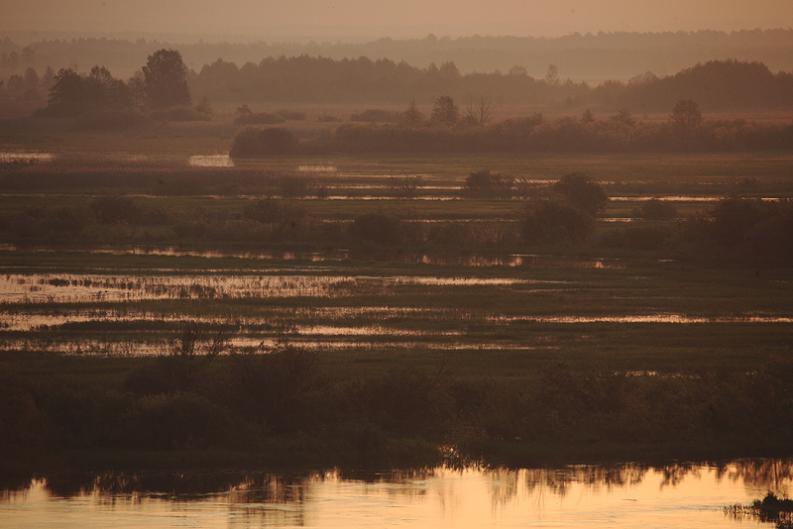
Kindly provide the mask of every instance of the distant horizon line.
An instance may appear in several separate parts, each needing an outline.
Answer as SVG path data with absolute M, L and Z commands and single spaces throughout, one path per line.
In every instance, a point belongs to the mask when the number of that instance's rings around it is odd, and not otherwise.
M 64 30 L 36 30 L 0 29 L 0 38 L 6 38 L 14 43 L 14 37 L 21 37 L 29 43 L 44 40 L 79 39 L 101 39 L 121 41 L 131 41 L 140 40 L 178 44 L 263 44 L 362 44 L 383 41 L 418 41 L 435 39 L 450 41 L 476 39 L 515 39 L 562 40 L 572 38 L 587 38 L 624 35 L 637 36 L 651 36 L 713 33 L 726 35 L 757 32 L 770 33 L 776 32 L 793 33 L 793 27 L 776 26 L 778 27 L 730 29 L 701 28 L 693 30 L 677 29 L 644 31 L 634 30 L 597 30 L 585 32 L 570 32 L 553 34 L 479 33 L 437 34 L 432 32 L 419 34 L 394 36 L 389 34 L 365 36 L 275 34 L 268 38 L 266 29 L 253 35 L 251 31 L 223 33 L 215 32 L 202 33 L 180 32 L 153 32 L 132 30 L 111 32 Z

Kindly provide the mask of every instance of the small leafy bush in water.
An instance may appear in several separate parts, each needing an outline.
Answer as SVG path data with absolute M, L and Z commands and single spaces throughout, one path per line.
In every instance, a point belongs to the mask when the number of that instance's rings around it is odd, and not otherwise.
M 395 217 L 380 213 L 363 214 L 355 218 L 351 230 L 354 237 L 362 241 L 378 244 L 394 244 L 400 242 L 402 235 L 402 226 L 400 221 Z
M 747 517 L 755 518 L 759 521 L 765 523 L 775 523 L 778 529 L 789 529 L 793 528 L 793 500 L 776 496 L 773 492 L 768 492 L 762 500 L 755 500 L 751 506 L 737 505 L 726 507 L 724 512 L 738 520 L 742 520 Z
M 511 194 L 513 183 L 513 179 L 509 177 L 494 173 L 489 170 L 480 170 L 471 173 L 466 180 L 466 189 L 469 194 L 480 196 L 507 196 Z
M 582 174 L 575 173 L 563 176 L 553 187 L 553 190 L 567 201 L 573 206 L 594 215 L 607 204 L 608 198 L 601 186 L 593 181 L 587 176 Z
M 753 503 L 753 507 L 761 516 L 762 521 L 778 521 L 783 514 L 793 514 L 793 500 L 785 498 L 780 498 L 770 492 L 761 500 L 757 500 Z
M 544 200 L 530 203 L 527 207 L 524 217 L 522 229 L 524 241 L 528 243 L 583 242 L 590 238 L 594 230 L 594 218 L 586 212 L 561 202 Z
M 684 240 L 701 253 L 702 244 L 708 245 L 721 253 L 720 259 L 728 259 L 733 262 L 750 263 L 754 266 L 787 265 L 793 260 L 793 246 L 789 243 L 793 235 L 793 201 L 767 202 L 757 199 L 727 199 L 720 202 L 714 209 L 710 218 L 693 218 L 684 224 L 682 234 Z
M 299 143 L 296 137 L 288 130 L 281 128 L 268 128 L 264 129 L 248 128 L 241 131 L 236 135 L 231 148 L 230 155 L 236 158 L 254 158 L 258 156 L 276 155 L 283 154 L 291 154 L 297 151 Z

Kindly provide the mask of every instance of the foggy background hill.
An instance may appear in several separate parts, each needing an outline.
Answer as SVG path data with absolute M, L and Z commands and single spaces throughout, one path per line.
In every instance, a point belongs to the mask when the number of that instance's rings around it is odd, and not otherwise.
M 516 65 L 532 77 L 543 78 L 550 64 L 557 66 L 560 78 L 597 83 L 607 80 L 627 80 L 651 72 L 659 76 L 670 75 L 699 62 L 730 59 L 763 62 L 773 71 L 793 71 L 793 29 L 771 30 L 711 31 L 645 33 L 622 32 L 566 35 L 559 37 L 473 36 L 453 38 L 431 35 L 421 38 L 396 39 L 384 38 L 362 42 L 340 41 L 256 41 L 242 42 L 196 41 L 174 37 L 170 40 L 96 37 L 43 38 L 15 33 L 0 37 L 0 78 L 22 73 L 29 67 L 39 70 L 70 67 L 83 72 L 98 64 L 108 67 L 117 77 L 130 77 L 152 52 L 161 47 L 180 49 L 188 67 L 198 72 L 205 65 L 220 59 L 242 66 L 249 62 L 256 64 L 269 57 L 310 55 L 337 59 L 367 57 L 373 60 L 387 59 L 423 68 L 452 61 L 462 73 L 502 71 L 506 73 Z

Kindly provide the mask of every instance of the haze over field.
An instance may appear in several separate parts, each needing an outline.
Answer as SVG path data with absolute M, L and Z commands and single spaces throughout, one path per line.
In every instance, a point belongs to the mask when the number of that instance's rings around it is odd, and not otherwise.
M 137 1 L 109 0 L 4 0 L 0 31 L 14 31 L 100 33 L 175 34 L 232 38 L 329 38 L 346 40 L 379 37 L 415 37 L 430 33 L 455 35 L 472 34 L 557 35 L 575 32 L 612 31 L 665 31 L 674 30 L 772 28 L 789 26 L 793 18 L 793 3 L 788 0 L 599 0 L 497 0 L 490 2 L 471 0 L 405 0 L 401 2 L 372 2 L 368 0 L 235 0 L 223 2 L 208 0 Z
M 793 0 L 0 0 L 0 454 L 0 527 L 133 527 L 142 529 L 260 527 L 446 529 L 545 526 L 591 529 L 793 529 L 793 240 Z

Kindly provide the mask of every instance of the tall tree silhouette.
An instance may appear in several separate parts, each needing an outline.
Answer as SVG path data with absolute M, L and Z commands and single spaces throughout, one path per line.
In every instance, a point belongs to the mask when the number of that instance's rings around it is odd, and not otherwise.
M 172 106 L 187 105 L 191 103 L 191 98 L 187 82 L 187 69 L 179 52 L 175 50 L 160 49 L 148 57 L 147 65 L 143 67 L 143 72 L 147 97 L 151 106 L 160 108 Z

